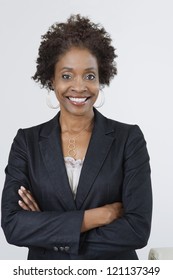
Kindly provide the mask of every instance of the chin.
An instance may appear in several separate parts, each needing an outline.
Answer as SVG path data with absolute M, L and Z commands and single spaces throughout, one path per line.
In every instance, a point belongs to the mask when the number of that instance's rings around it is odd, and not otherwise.
M 93 107 L 92 107 L 88 109 L 85 109 L 85 110 L 81 108 L 82 109 L 77 110 L 79 109 L 75 110 L 71 110 L 71 114 L 75 116 L 87 116 L 93 113 Z
M 92 112 L 93 112 L 93 105 L 87 106 L 90 104 L 87 104 L 83 105 L 74 105 L 66 106 L 66 109 L 65 107 L 60 109 L 62 109 L 62 111 L 66 112 L 65 111 L 73 115 L 86 115 Z

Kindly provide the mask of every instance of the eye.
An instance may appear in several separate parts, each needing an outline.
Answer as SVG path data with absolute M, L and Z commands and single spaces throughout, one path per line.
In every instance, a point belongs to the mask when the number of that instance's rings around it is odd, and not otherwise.
M 93 80 L 97 77 L 93 74 L 87 74 L 86 77 L 87 80 Z
M 71 76 L 68 74 L 63 74 L 62 77 L 62 79 L 67 80 L 71 79 Z

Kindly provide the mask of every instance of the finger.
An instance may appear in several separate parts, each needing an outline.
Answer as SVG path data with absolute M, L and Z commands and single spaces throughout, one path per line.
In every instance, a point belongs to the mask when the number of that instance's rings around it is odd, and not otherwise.
M 24 193 L 28 193 L 32 195 L 30 191 L 29 190 L 22 186 L 20 188 Z M 33 197 L 33 199 L 34 199 L 34 198 Z
M 25 188 L 26 187 L 21 186 L 20 188 L 22 191 L 28 198 L 31 202 L 32 206 L 33 206 L 32 211 L 40 211 L 40 210 L 37 203 L 36 202 L 30 191 Z
M 39 208 L 36 202 L 31 193 L 30 193 L 27 189 L 24 193 L 30 201 L 33 207 L 36 211 L 39 211 Z
M 25 190 L 25 192 L 20 189 L 19 188 L 18 192 L 23 201 L 28 208 L 32 211 L 36 211 L 35 207 L 32 201 L 32 199 L 31 199 L 27 196 L 27 192 Z
M 20 189 L 25 192 L 25 191 L 31 193 L 30 191 L 23 186 L 21 186 Z
M 24 210 L 30 211 L 29 207 L 27 207 L 25 203 L 23 201 L 19 200 L 18 203 L 20 207 Z
M 34 210 L 36 211 L 40 211 L 39 207 L 38 206 L 38 205 L 33 197 L 29 191 L 27 191 L 26 195 L 31 202 Z
M 120 202 L 115 202 L 117 203 L 113 203 L 113 205 L 114 209 L 121 209 L 123 206 L 124 205 Z

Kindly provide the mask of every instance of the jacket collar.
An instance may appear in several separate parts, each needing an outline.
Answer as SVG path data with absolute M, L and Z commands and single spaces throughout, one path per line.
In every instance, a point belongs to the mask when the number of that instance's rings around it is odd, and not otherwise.
M 97 110 L 94 107 L 94 120 L 95 118 L 94 124 L 94 128 L 93 132 L 95 133 L 99 130 L 101 130 L 103 134 L 108 135 L 106 134 L 114 133 L 115 131 L 114 126 L 108 121 L 111 119 L 108 119 L 104 116 Z M 60 112 L 60 110 L 55 117 L 49 121 L 41 125 L 40 136 L 48 138 L 52 136 L 51 135 L 56 129 L 60 133 L 61 130 L 59 122 Z

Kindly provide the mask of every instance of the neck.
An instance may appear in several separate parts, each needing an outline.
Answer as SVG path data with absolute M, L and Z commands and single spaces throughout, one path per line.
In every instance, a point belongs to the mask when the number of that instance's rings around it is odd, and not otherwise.
M 90 127 L 90 125 L 94 117 L 94 113 L 93 110 L 90 114 L 83 116 L 78 115 L 64 114 L 61 110 L 60 117 L 60 121 L 61 129 L 62 133 L 66 132 L 73 133 L 77 133 L 84 129 L 84 128 L 88 126 Z

